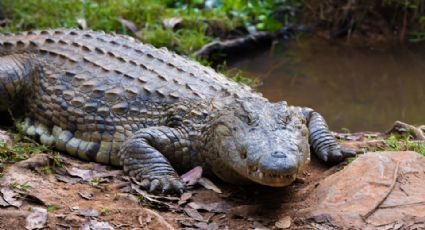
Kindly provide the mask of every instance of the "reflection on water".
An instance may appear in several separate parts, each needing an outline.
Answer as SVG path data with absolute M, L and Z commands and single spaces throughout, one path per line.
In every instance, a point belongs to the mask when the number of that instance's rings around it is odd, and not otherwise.
M 231 68 L 241 69 L 246 76 L 260 79 L 262 83 L 257 89 L 272 101 L 286 100 L 291 105 L 309 106 L 324 115 L 332 130 L 339 131 L 343 128 L 347 128 L 351 131 L 362 131 L 366 130 L 381 131 L 389 129 L 395 120 L 400 120 L 414 124 L 425 124 L 425 46 L 413 45 L 408 46 L 377 49 L 352 47 L 346 45 L 334 44 L 318 39 L 309 39 L 291 42 L 285 45 L 278 45 L 267 51 L 230 64 Z

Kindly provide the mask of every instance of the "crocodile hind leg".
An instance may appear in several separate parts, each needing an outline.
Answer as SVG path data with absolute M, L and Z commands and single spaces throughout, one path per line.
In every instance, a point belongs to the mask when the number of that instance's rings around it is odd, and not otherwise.
M 345 159 L 345 158 L 354 156 L 357 152 L 354 150 L 342 148 L 340 144 L 336 140 L 329 129 L 323 117 L 318 113 L 309 108 L 302 108 L 302 112 L 307 120 L 309 132 L 309 141 L 316 155 L 321 159 L 326 162 L 334 163 L 339 162 Z
M 16 107 L 16 105 L 20 99 L 23 99 L 23 92 L 33 68 L 29 61 L 29 57 L 19 54 L 15 55 L 8 55 L 0 57 L 0 110 L 3 111 Z
M 142 129 L 134 134 L 131 138 L 126 141 L 121 148 L 118 154 L 122 167 L 123 165 L 124 172 L 135 178 L 140 182 L 141 186 L 147 189 L 151 192 L 159 192 L 166 193 L 175 192 L 182 193 L 185 187 L 178 175 L 167 159 L 164 154 L 170 155 L 175 153 L 179 145 L 179 140 L 181 139 L 182 133 L 173 128 L 165 127 L 152 127 Z

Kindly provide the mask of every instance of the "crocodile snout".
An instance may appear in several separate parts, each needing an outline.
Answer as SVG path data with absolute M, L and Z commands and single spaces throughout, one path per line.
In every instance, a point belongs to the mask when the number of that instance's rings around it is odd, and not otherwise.
M 264 173 L 274 175 L 291 175 L 297 173 L 298 169 L 298 161 L 295 153 L 289 153 L 282 151 L 274 151 L 270 154 L 265 154 L 260 160 L 259 169 Z

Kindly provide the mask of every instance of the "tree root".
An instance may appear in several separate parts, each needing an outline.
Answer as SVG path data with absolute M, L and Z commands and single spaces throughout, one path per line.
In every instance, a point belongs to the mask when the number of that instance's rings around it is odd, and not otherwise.
M 210 60 L 215 61 L 218 55 L 230 55 L 234 56 L 234 55 L 252 51 L 252 49 L 259 48 L 267 47 L 271 46 L 273 38 L 272 34 L 268 32 L 259 32 L 252 34 L 239 38 L 223 41 L 215 41 L 207 44 L 197 51 L 193 53 L 195 56 L 203 58 Z
M 424 132 L 425 128 L 425 125 L 418 127 L 416 127 L 400 121 L 396 121 L 393 126 L 390 130 L 386 132 L 387 134 L 394 133 L 400 133 L 398 134 L 406 133 L 406 132 L 412 135 L 415 140 L 418 140 L 425 141 L 425 136 Z
M 364 215 L 361 215 L 363 221 L 367 223 L 367 219 L 374 213 L 375 213 L 377 209 L 378 209 L 391 193 L 394 189 L 396 184 L 399 172 L 399 168 L 400 162 L 398 161 L 393 175 L 393 179 L 391 183 L 390 187 L 384 197 L 369 211 Z

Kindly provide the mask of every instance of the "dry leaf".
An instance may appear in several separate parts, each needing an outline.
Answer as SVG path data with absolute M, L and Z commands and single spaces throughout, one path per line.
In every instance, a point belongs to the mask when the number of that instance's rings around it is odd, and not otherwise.
M 4 200 L 2 196 L 0 196 L 0 205 L 1 207 L 5 207 L 12 206 Z
M 253 226 L 254 230 L 269 230 L 269 228 L 268 228 L 259 222 L 258 221 L 254 221 Z
M 79 169 L 79 168 L 74 167 L 68 168 L 67 166 L 66 171 L 67 171 L 69 175 L 79 177 L 85 181 L 92 181 L 90 180 L 94 177 L 93 172 L 92 170 Z
M 92 208 L 84 208 L 80 209 L 76 209 L 76 214 L 81 216 L 90 217 L 98 217 L 99 215 L 98 211 L 96 209 Z
M 206 178 L 203 177 L 198 180 L 198 184 L 199 184 L 206 188 L 207 189 L 211 190 L 217 193 L 222 193 L 221 189 L 220 189 L 214 184 L 213 183 L 213 182 Z
M 163 23 L 164 27 L 171 29 L 174 29 L 176 26 L 180 25 L 183 20 L 182 18 L 178 17 L 170 17 L 172 18 L 167 18 L 163 20 Z
M 198 221 L 204 221 L 203 217 L 202 216 L 197 210 L 192 208 L 186 207 L 185 209 L 184 207 L 184 212 L 190 217 Z
M 11 205 L 19 208 L 22 204 L 22 201 L 20 200 L 16 200 L 18 199 L 14 198 L 19 196 L 19 193 L 16 192 L 11 189 L 5 187 L 1 189 L 1 193 L 3 194 L 3 199 L 8 203 Z
M 26 226 L 25 228 L 29 230 L 36 229 L 40 229 L 44 227 L 47 221 L 47 210 L 43 208 L 42 208 L 35 207 L 31 208 L 31 213 L 27 216 L 26 221 Z
M 137 26 L 134 22 L 127 20 L 123 18 L 119 18 L 118 20 L 119 20 L 122 25 L 123 25 L 128 29 L 134 34 L 136 34 L 139 30 Z
M 201 177 L 202 175 L 203 170 L 202 167 L 198 166 L 196 166 L 196 167 L 187 172 L 181 176 L 182 179 L 188 186 L 196 184 Z
M 55 174 L 55 178 L 59 181 L 66 183 L 73 184 L 75 184 L 81 181 L 81 179 L 80 178 L 76 178 L 63 175 Z
M 193 194 L 190 192 L 185 192 L 187 193 L 183 193 L 181 196 L 179 202 L 178 200 L 178 205 L 182 205 L 186 203 L 192 196 Z
M 213 222 L 209 224 L 208 225 L 207 230 L 215 230 L 219 229 L 219 225 L 217 223 Z
M 80 229 L 85 230 L 114 230 L 113 226 L 106 222 L 100 222 L 96 220 L 91 220 L 90 222 L 85 225 Z
M 76 18 L 76 20 L 79 26 L 82 30 L 86 30 L 88 28 L 87 25 L 87 21 L 83 18 Z
M 79 195 L 83 198 L 87 200 L 91 200 L 93 198 L 93 194 L 89 192 L 85 191 L 81 191 L 80 193 L 79 191 Z
M 247 217 L 251 216 L 256 213 L 257 213 L 259 208 L 260 208 L 259 205 L 240 205 L 229 209 L 228 212 L 230 214 L 236 216 L 243 217 Z
M 230 208 L 230 205 L 224 202 L 219 202 L 204 204 L 206 203 L 192 202 L 191 202 L 187 204 L 190 207 L 199 210 L 204 210 L 209 212 L 224 213 L 225 213 L 228 208 Z

